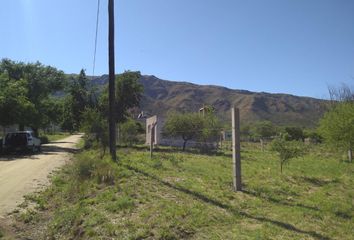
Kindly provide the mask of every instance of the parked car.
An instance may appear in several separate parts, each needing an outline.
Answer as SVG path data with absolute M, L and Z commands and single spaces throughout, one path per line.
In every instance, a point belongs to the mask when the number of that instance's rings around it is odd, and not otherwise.
M 10 151 L 23 151 L 28 150 L 34 152 L 36 152 L 41 150 L 41 140 L 33 136 L 33 132 L 29 131 L 17 131 L 19 132 L 15 132 L 7 133 L 3 140 L 2 144 L 3 148 L 3 151 L 9 152 Z
M 4 139 L 0 138 L 0 155 L 3 151 L 2 152 L 3 149 L 3 140 Z

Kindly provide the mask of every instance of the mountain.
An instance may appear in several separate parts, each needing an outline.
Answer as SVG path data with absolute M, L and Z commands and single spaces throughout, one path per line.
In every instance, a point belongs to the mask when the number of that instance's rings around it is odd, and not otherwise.
M 253 122 L 261 120 L 268 120 L 278 125 L 285 125 L 306 126 L 311 127 L 315 126 L 325 110 L 327 101 L 308 97 L 302 97 L 286 94 L 274 94 L 262 92 L 252 92 L 244 90 L 235 90 L 223 87 L 210 85 L 199 85 L 186 82 L 179 82 L 163 80 L 151 75 L 142 75 L 140 81 L 144 88 L 144 92 L 141 104 L 141 110 L 154 115 L 165 116 L 168 111 L 197 111 L 204 105 L 212 105 L 216 110 L 218 116 L 225 120 L 230 120 L 231 116 L 230 109 L 233 105 L 239 108 L 242 122 Z M 108 76 L 104 75 L 92 80 L 93 84 L 103 86 L 108 82 Z

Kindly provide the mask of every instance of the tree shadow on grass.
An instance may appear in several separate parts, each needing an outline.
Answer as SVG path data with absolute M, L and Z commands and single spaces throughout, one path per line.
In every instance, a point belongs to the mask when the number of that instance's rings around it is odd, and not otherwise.
M 321 187 L 328 184 L 334 183 L 338 183 L 338 180 L 333 179 L 335 180 L 322 179 L 314 177 L 298 176 L 299 177 L 294 177 L 299 181 L 304 181 L 313 185 L 317 187 Z
M 269 196 L 265 196 L 253 190 L 243 190 L 243 192 L 249 195 L 251 195 L 255 197 L 261 198 L 267 201 L 271 202 L 275 204 L 279 204 L 291 207 L 299 207 L 315 211 L 319 211 L 320 209 L 316 207 L 304 205 L 300 203 L 292 203 L 282 200 L 274 198 Z
M 197 148 L 186 148 L 185 151 L 182 151 L 181 147 L 165 147 L 164 146 L 160 147 L 154 148 L 153 152 L 160 153 L 184 153 L 195 154 L 211 156 L 221 156 L 232 157 L 232 153 L 227 153 L 218 150 L 209 152 L 204 152 Z M 150 150 L 149 146 L 142 146 L 144 145 L 134 146 L 119 145 L 116 147 L 123 149 L 133 149 L 139 151 L 148 151 Z
M 134 167 L 126 165 L 123 166 L 128 169 L 140 174 L 141 174 L 154 180 L 165 186 L 192 196 L 197 199 L 206 203 L 211 204 L 218 207 L 228 211 L 235 215 L 241 216 L 262 222 L 269 223 L 287 230 L 299 233 L 308 235 L 316 239 L 326 240 L 330 240 L 330 238 L 326 236 L 320 234 L 314 231 L 308 231 L 300 229 L 295 226 L 291 224 L 280 221 L 275 220 L 265 217 L 257 216 L 253 216 L 245 212 L 239 210 L 231 206 L 197 192 L 178 186 L 172 184 L 144 171 Z

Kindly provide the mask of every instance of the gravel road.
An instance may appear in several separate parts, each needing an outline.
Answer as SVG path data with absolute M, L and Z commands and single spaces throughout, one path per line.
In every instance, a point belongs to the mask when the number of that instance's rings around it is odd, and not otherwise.
M 16 155 L 4 157 L 0 157 L 0 218 L 5 218 L 7 214 L 14 210 L 16 206 L 22 203 L 25 195 L 36 191 L 49 183 L 48 175 L 54 170 L 66 163 L 70 158 L 71 154 L 76 151 L 76 144 L 82 136 L 80 135 L 74 135 L 50 144 L 42 145 L 42 152 L 34 155 Z

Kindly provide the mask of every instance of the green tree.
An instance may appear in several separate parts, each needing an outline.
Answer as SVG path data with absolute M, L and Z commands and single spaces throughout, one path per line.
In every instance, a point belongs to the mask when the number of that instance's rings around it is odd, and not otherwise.
M 214 113 L 210 111 L 205 113 L 202 117 L 202 127 L 199 137 L 198 135 L 198 140 L 202 143 L 201 146 L 201 150 L 205 152 L 211 151 L 210 147 L 210 143 L 209 145 L 208 142 L 218 142 L 219 140 L 222 128 L 222 125 L 219 120 Z
M 319 128 L 319 132 L 324 138 L 326 142 L 333 146 L 337 148 L 344 149 L 348 150 L 348 157 L 350 162 L 352 162 L 352 152 L 354 145 L 354 102 L 350 101 L 346 101 L 337 104 L 328 111 L 320 121 Z
M 303 131 L 302 128 L 298 127 L 285 127 L 285 140 L 292 141 L 292 140 L 299 141 L 299 140 L 304 141 L 305 136 Z
M 181 137 L 183 140 L 183 151 L 185 151 L 186 145 L 188 141 L 193 140 L 197 140 L 201 138 L 204 130 L 205 122 L 204 117 L 197 113 L 170 113 L 167 118 L 163 130 L 163 135 L 167 137 Z M 206 136 L 209 134 L 205 131 Z
M 251 132 L 253 137 L 262 139 L 271 137 L 275 135 L 276 134 L 276 130 L 273 124 L 269 121 L 259 121 L 261 122 L 256 122 L 252 127 Z
M 277 138 L 272 141 L 271 146 L 271 150 L 277 152 L 280 162 L 280 168 L 281 174 L 283 171 L 283 166 L 284 164 L 289 162 L 289 160 L 302 156 L 305 154 L 305 149 L 303 143 L 298 141 L 286 141 L 285 139 L 281 138 Z
M 19 122 L 14 120 L 13 124 L 18 123 L 22 130 L 24 125 L 30 126 L 34 131 L 37 136 L 38 134 L 38 127 L 44 127 L 48 122 L 48 116 L 46 114 L 48 111 L 47 107 L 49 106 L 48 102 L 51 95 L 62 89 L 65 83 L 65 77 L 64 73 L 50 66 L 45 66 L 38 62 L 32 63 L 15 62 L 8 59 L 3 59 L 0 63 L 0 74 L 5 74 L 10 82 L 24 82 L 20 84 L 26 89 L 25 93 L 27 99 L 34 107 L 23 112 L 22 121 Z
M 124 122 L 129 116 L 129 112 L 128 110 L 139 106 L 143 91 L 143 86 L 138 82 L 141 76 L 140 72 L 127 71 L 122 74 L 119 74 L 116 78 L 116 92 L 115 96 L 116 100 L 115 104 L 116 106 L 116 110 L 115 117 L 117 122 L 120 123 Z M 100 101 L 100 105 L 103 112 L 108 116 L 108 89 L 105 90 L 101 97 Z
M 130 118 L 125 121 L 125 122 L 120 124 L 119 127 L 119 141 L 126 144 L 130 146 L 134 144 L 138 143 L 139 140 L 138 135 L 144 133 L 144 129 L 142 127 L 140 123 Z
M 14 81 L 11 79 L 9 79 L 7 74 L 0 74 L 0 125 L 7 126 L 11 125 L 15 123 L 20 124 L 24 124 L 32 117 L 31 113 L 35 112 L 35 108 L 33 104 L 29 100 L 27 96 L 27 92 L 26 83 L 24 80 Z
M 99 110 L 95 108 L 87 108 L 82 112 L 82 116 L 81 129 L 85 134 L 85 147 L 90 147 L 92 146 L 94 142 L 99 143 L 101 146 L 103 151 L 102 156 L 105 155 L 105 152 L 108 145 L 108 125 L 107 121 Z
M 66 97 L 63 111 L 62 128 L 66 130 L 72 131 L 76 131 L 80 129 L 84 111 L 88 108 L 94 108 L 96 104 L 94 91 L 95 91 L 86 75 L 84 70 L 82 69 L 78 76 L 72 78 L 68 87 L 67 88 L 68 95 Z
M 182 150 L 185 151 L 186 146 L 187 142 L 193 139 L 197 139 L 201 132 L 203 127 L 203 118 L 199 114 L 195 113 L 170 113 L 167 118 L 163 130 L 163 135 L 167 137 L 180 137 L 184 140 Z

